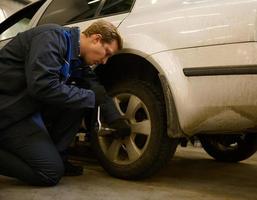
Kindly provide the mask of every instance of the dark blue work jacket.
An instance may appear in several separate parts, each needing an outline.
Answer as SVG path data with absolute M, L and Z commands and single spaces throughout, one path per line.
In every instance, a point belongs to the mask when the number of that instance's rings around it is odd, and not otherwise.
M 95 96 L 93 91 L 79 88 L 71 85 L 66 85 L 65 83 L 74 68 L 80 66 L 81 62 L 79 55 L 79 28 L 66 28 L 52 24 L 40 26 L 19 34 L 0 50 L 0 129 L 11 123 L 19 120 L 28 115 L 40 110 L 40 106 L 44 104 L 52 104 L 64 107 L 77 109 L 86 108 L 93 108 L 95 104 Z

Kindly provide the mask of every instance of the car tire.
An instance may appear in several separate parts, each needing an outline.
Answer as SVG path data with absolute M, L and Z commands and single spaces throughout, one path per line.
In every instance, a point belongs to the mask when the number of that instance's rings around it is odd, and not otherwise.
M 110 96 L 112 96 L 115 103 L 121 113 L 127 118 L 132 129 L 131 135 L 125 138 L 116 139 L 96 134 L 92 134 L 92 145 L 99 160 L 104 169 L 111 175 L 118 178 L 132 180 L 140 179 L 148 177 L 155 173 L 163 166 L 164 166 L 174 153 L 178 143 L 178 139 L 172 139 L 167 136 L 165 110 L 163 99 L 161 94 L 155 87 L 154 85 L 143 81 L 132 80 L 128 80 L 115 85 L 108 90 Z
M 219 161 L 228 162 L 238 162 L 246 159 L 253 155 L 257 150 L 257 134 L 253 133 L 247 133 L 243 134 L 223 135 L 201 135 L 199 138 L 203 148 L 210 156 Z

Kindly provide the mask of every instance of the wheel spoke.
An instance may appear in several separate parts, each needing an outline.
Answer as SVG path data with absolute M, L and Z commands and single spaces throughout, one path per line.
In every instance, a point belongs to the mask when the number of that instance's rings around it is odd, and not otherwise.
M 136 96 L 132 95 L 131 96 L 129 100 L 128 106 L 125 114 L 125 117 L 129 119 L 134 118 L 134 115 L 135 113 L 141 105 L 141 103 L 140 98 L 139 100 Z
M 114 104 L 115 104 L 117 108 L 121 115 L 125 115 L 124 114 L 121 109 L 120 106 L 120 99 L 116 97 L 113 97 Z
M 132 132 L 136 133 L 140 133 L 144 135 L 150 135 L 151 131 L 151 124 L 150 120 L 143 120 L 145 121 L 135 123 L 131 123 Z
M 130 136 L 130 138 L 133 142 L 134 141 L 136 137 L 136 133 L 132 132 Z
M 119 151 L 121 147 L 121 141 L 119 140 L 114 139 L 112 142 L 112 143 L 108 149 L 107 152 L 107 154 L 106 154 L 110 161 L 114 161 L 117 160 Z
M 126 149 L 128 154 L 128 156 L 131 162 L 132 161 L 137 160 L 141 155 L 142 154 L 141 150 L 137 147 L 134 141 L 130 138 L 128 138 L 125 142 Z

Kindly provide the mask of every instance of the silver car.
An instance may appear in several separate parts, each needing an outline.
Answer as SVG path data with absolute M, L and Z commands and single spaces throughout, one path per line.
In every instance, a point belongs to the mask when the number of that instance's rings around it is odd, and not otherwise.
M 203 147 L 207 153 L 217 160 L 228 162 L 237 162 L 246 159 L 257 151 L 257 136 L 256 132 L 257 122 L 257 21 L 257 0 L 208 0 L 204 1 L 194 0 L 59 0 L 41 0 L 29 5 L 1 23 L 0 28 L 1 46 L 5 45 L 9 39 L 21 31 L 46 23 L 55 23 L 66 26 L 79 26 L 82 30 L 99 18 L 107 20 L 115 24 L 124 38 L 124 49 L 110 59 L 107 64 L 98 66 L 95 70 L 111 95 L 121 114 L 128 118 L 132 129 L 131 135 L 123 139 L 115 139 L 101 136 L 96 133 L 91 133 L 91 142 L 102 165 L 111 175 L 126 179 L 137 179 L 149 176 L 160 169 L 170 158 L 174 153 L 178 144 L 186 145 L 188 141 L 200 140 Z

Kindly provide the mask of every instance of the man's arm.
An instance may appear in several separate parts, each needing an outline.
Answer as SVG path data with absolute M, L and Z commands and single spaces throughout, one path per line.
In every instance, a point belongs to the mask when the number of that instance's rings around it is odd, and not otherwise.
M 100 82 L 97 76 L 93 70 L 89 67 L 85 67 L 85 66 L 74 71 L 72 75 L 71 79 L 75 80 L 79 86 L 80 87 L 90 89 L 94 87 L 103 87 Z M 118 119 L 122 118 L 122 117 L 114 103 L 114 102 L 111 97 L 107 95 L 107 92 L 105 92 L 105 96 L 102 103 L 100 104 L 101 108 L 102 114 L 105 120 L 108 124 Z
M 100 105 L 101 109 L 101 113 L 103 116 L 105 121 L 109 126 L 109 127 L 117 130 L 112 133 L 114 137 L 125 137 L 130 135 L 131 131 L 131 129 L 129 125 L 119 112 L 113 101 L 111 97 L 107 95 L 107 93 L 105 90 L 105 94 L 103 100 Z M 75 82 L 81 86 L 79 87 L 88 88 L 101 88 L 103 87 L 97 77 L 93 70 L 90 69 L 90 67 L 84 67 L 74 71 L 73 75 L 71 79 L 75 80 Z

